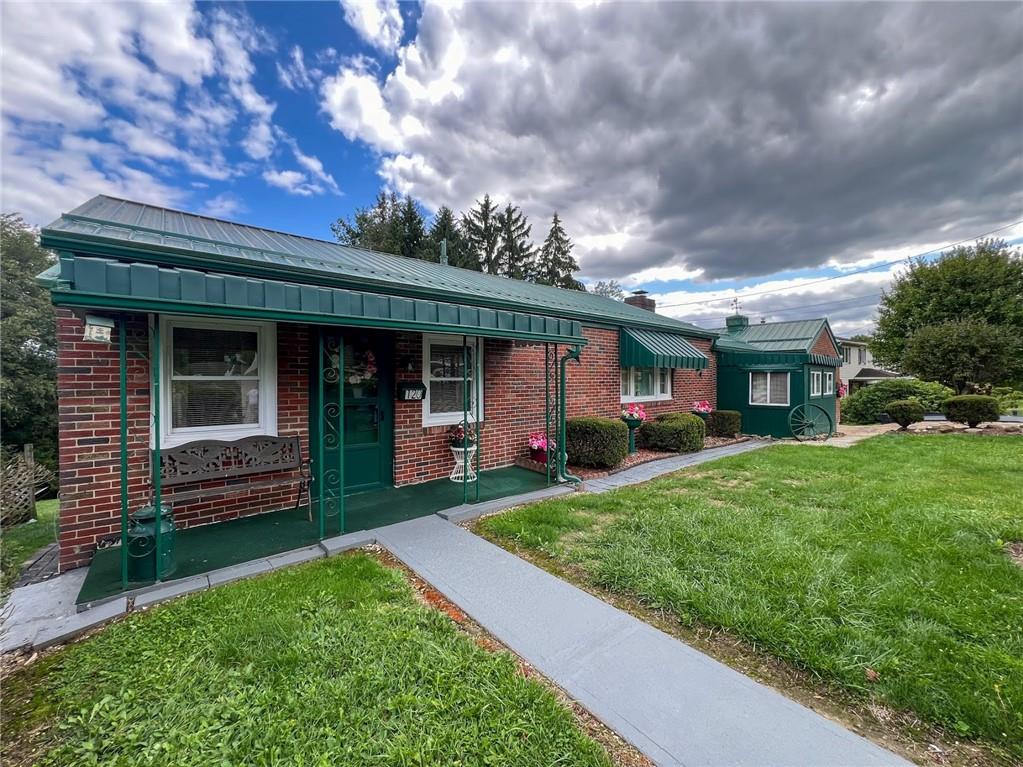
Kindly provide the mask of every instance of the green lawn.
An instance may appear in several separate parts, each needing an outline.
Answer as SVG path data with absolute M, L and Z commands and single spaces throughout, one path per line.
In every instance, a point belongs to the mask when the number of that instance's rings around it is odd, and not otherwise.
M 608 765 L 607 753 L 576 726 L 572 716 L 545 687 L 518 674 L 512 655 L 483 651 L 442 613 L 419 604 L 401 572 L 385 567 L 368 555 L 358 554 L 314 563 L 198 594 L 116 623 L 97 635 L 46 658 L 4 682 L 4 762 L 29 761 L 43 765 L 379 765 Z M 32 746 L 42 749 L 42 757 L 27 758 Z
M 888 435 L 848 448 L 778 446 L 725 459 L 611 494 L 574 496 L 534 505 L 484 520 L 480 530 L 496 539 L 539 550 L 579 568 L 586 580 L 674 615 L 684 624 L 721 627 L 860 695 L 910 711 L 959 735 L 983 740 L 1023 757 L 1023 569 L 1011 562 L 1003 548 L 1005 541 L 1023 540 L 1023 441 L 1014 437 Z M 875 682 L 867 681 L 868 668 L 879 674 Z
M 37 521 L 14 526 L 0 533 L 0 595 L 5 595 L 10 591 L 20 574 L 23 562 L 39 549 L 55 540 L 55 519 L 58 508 L 58 501 L 54 499 L 37 503 Z

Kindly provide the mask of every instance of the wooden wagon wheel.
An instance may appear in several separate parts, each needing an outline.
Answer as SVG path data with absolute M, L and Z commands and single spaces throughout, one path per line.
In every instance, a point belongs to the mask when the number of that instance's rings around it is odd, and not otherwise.
M 826 440 L 831 436 L 833 429 L 833 421 L 829 413 L 820 406 L 813 404 L 804 404 L 796 407 L 790 412 L 788 422 L 793 437 L 799 441 L 813 440 L 822 437 Z

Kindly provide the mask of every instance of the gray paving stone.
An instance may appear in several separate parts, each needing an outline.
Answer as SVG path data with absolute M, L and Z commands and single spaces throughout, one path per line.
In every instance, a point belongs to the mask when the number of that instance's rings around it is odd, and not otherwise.
M 280 554 L 268 557 L 268 561 L 273 569 L 277 569 L 322 558 L 326 555 L 324 550 L 318 544 L 293 550 Z
M 35 648 L 40 649 L 56 644 L 67 642 L 88 630 L 111 620 L 124 614 L 127 609 L 127 597 L 122 597 L 115 600 L 57 621 L 41 629 L 36 636 L 33 643 Z
M 350 550 L 355 549 L 374 544 L 377 542 L 376 537 L 373 531 L 360 531 L 338 536 L 321 541 L 319 545 L 324 551 L 326 556 L 332 556 Z
M 267 559 L 259 559 L 212 571 L 208 575 L 210 585 L 215 586 L 237 580 L 269 572 L 273 569 Z
M 433 516 L 392 525 L 377 531 L 378 541 L 479 623 L 658 764 L 721 767 L 774 767 L 908 765 L 906 762 L 794 702 L 612 606 L 455 525 Z
M 193 577 L 161 583 L 136 595 L 134 599 L 134 608 L 139 609 L 177 597 L 207 589 L 211 586 L 207 575 L 201 575 Z

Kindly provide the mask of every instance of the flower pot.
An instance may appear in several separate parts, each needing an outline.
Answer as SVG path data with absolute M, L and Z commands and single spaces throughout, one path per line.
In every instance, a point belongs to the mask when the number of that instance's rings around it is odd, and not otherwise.
M 693 414 L 697 416 L 704 420 L 704 422 L 707 422 L 709 416 L 709 412 L 697 411 L 692 411 L 692 415 Z
M 637 418 L 631 418 L 626 416 L 622 416 L 621 420 L 627 424 L 629 430 L 628 435 L 628 451 L 629 455 L 638 453 L 635 440 L 635 432 L 643 424 L 643 419 Z
M 548 454 L 546 449 L 530 449 L 530 459 L 535 462 L 546 465 L 548 461 Z

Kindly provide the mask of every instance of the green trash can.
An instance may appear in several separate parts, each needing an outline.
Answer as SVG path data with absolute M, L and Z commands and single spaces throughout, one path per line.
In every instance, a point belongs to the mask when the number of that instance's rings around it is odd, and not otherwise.
M 154 505 L 146 505 L 131 515 L 128 533 L 128 577 L 131 582 L 150 582 L 156 580 L 156 514 Z M 164 580 L 176 571 L 175 537 L 176 529 L 170 506 L 161 503 L 161 538 L 160 545 L 162 554 L 159 580 Z

